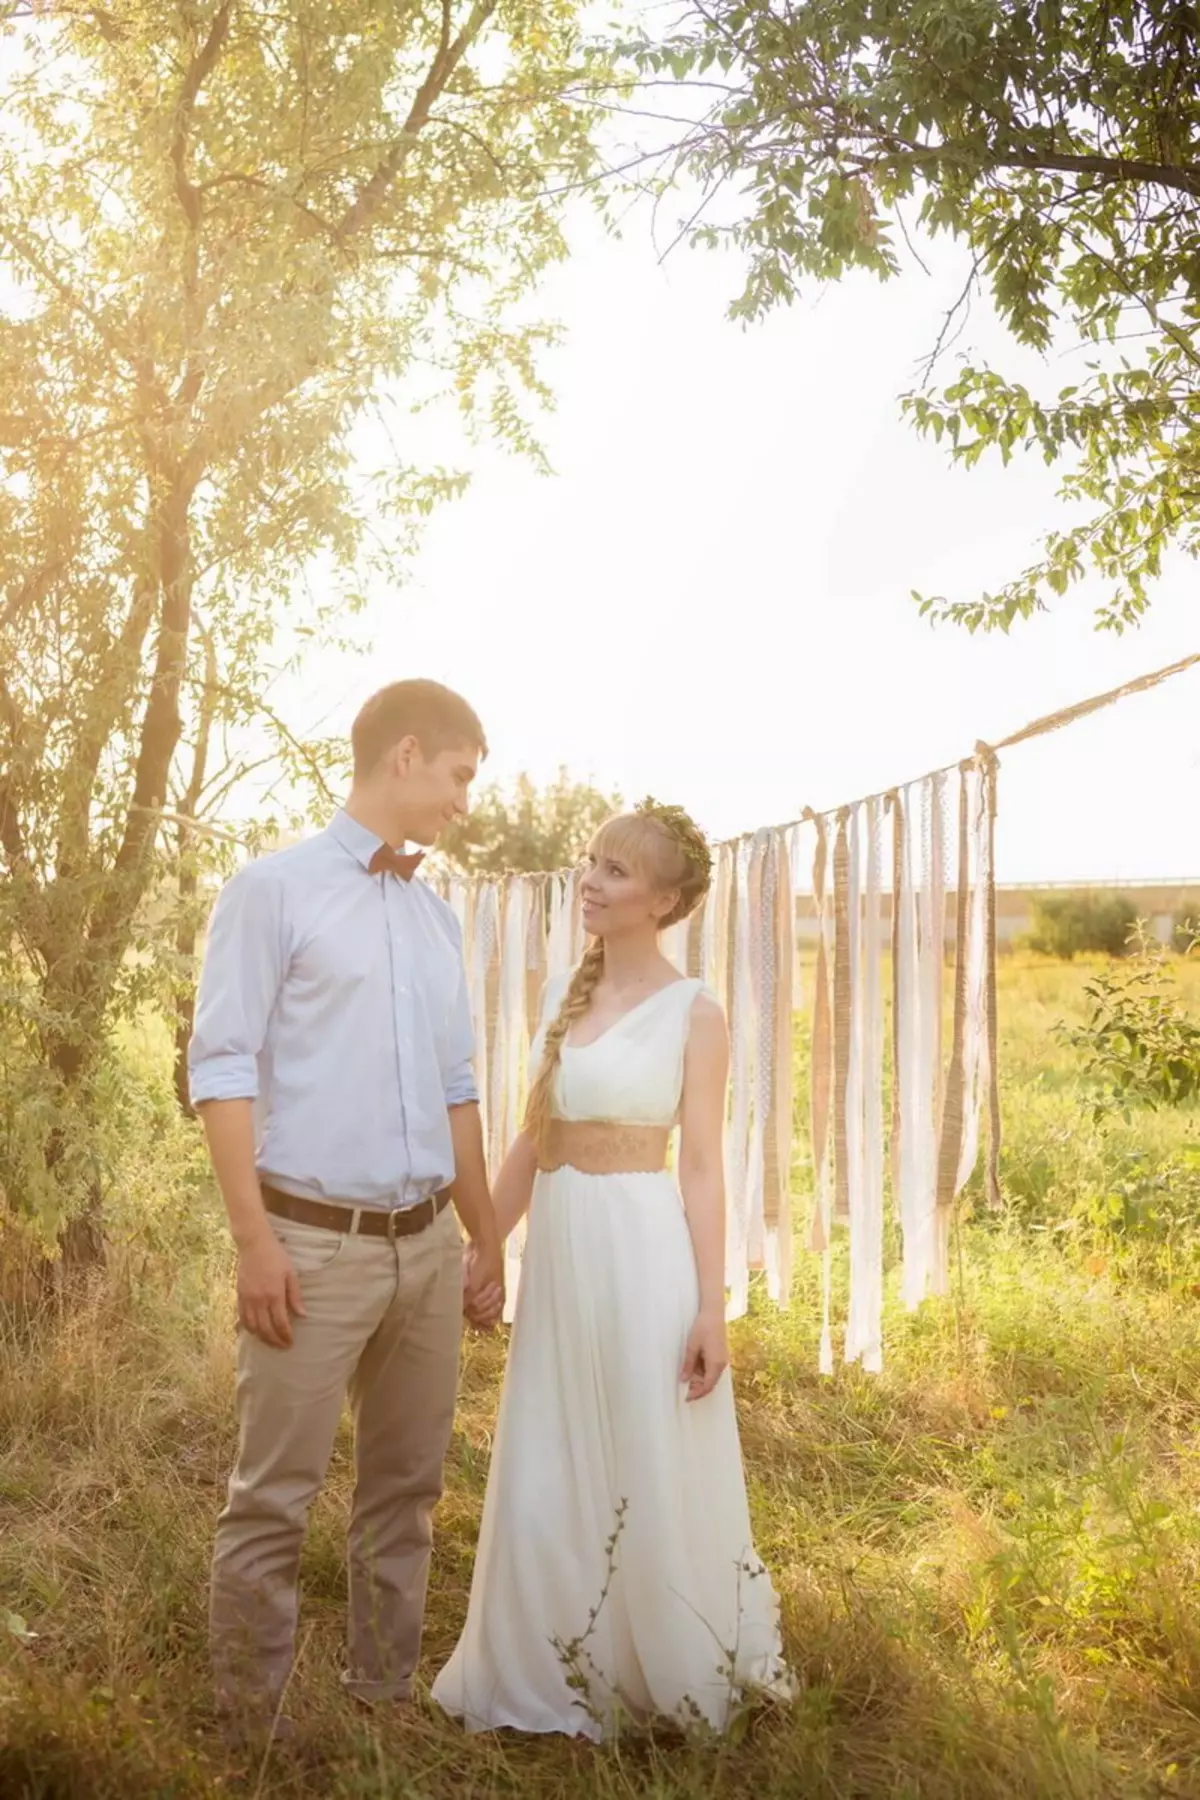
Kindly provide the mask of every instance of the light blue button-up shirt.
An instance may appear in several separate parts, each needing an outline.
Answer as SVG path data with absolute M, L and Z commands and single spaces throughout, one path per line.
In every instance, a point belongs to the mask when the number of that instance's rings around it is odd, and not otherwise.
M 221 892 L 211 920 L 189 1053 L 192 1104 L 239 1097 L 253 1100 L 259 1175 L 287 1192 L 387 1209 L 415 1204 L 452 1181 L 455 1168 L 447 1108 L 476 1100 L 472 1029 L 459 926 L 450 908 L 422 882 L 367 872 L 381 840 L 341 811 L 321 834 L 254 862 L 235 875 Z

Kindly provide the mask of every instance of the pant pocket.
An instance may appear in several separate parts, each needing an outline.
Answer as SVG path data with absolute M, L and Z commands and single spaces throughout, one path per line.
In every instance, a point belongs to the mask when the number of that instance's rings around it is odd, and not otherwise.
M 297 1275 L 311 1275 L 322 1271 L 332 1265 L 344 1251 L 349 1234 L 322 1227 L 314 1226 L 272 1216 L 271 1223 L 273 1231 L 286 1250 Z

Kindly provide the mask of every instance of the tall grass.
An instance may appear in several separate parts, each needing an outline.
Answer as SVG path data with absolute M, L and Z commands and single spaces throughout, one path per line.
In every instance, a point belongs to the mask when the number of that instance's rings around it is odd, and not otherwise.
M 816 1271 L 805 1258 L 788 1313 L 759 1304 L 734 1333 L 740 1413 L 760 1550 L 776 1575 L 801 1696 L 791 1708 L 763 1710 L 725 1743 L 632 1737 L 602 1750 L 555 1740 L 467 1738 L 424 1705 L 384 1718 L 351 1710 L 337 1684 L 344 1606 L 343 1531 L 351 1469 L 345 1436 L 306 1542 L 301 1652 L 288 1705 L 300 1728 L 296 1741 L 239 1762 L 215 1733 L 205 1673 L 205 1582 L 209 1543 L 233 1447 L 229 1256 L 193 1136 L 151 1097 L 141 1132 L 130 1132 L 114 1265 L 104 1283 L 60 1312 L 7 1311 L 0 1332 L 0 1796 L 48 1800 L 251 1794 L 311 1799 L 620 1796 L 927 1800 L 1200 1795 L 1200 1231 L 1187 1211 L 1197 1113 L 1139 1115 L 1101 1130 L 1082 1103 L 1069 1052 L 1056 1047 L 1053 1023 L 1077 1015 L 1085 970 L 1023 960 L 1003 969 L 1007 1214 L 1001 1222 L 963 1210 L 952 1298 L 907 1316 L 889 1291 L 885 1374 L 816 1376 Z M 440 1665 L 462 1624 L 504 1346 L 472 1338 L 438 1534 L 423 1673 Z M 1112 1209 L 1122 1183 L 1151 1197 Z

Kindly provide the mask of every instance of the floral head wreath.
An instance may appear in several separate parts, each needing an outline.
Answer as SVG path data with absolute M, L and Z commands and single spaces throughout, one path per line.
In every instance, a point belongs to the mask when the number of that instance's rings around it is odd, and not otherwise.
M 699 829 L 687 813 L 680 807 L 662 803 L 649 796 L 635 808 L 637 814 L 653 818 L 666 829 L 679 846 L 686 858 L 690 868 L 707 884 L 711 878 L 712 858 L 708 845 Z

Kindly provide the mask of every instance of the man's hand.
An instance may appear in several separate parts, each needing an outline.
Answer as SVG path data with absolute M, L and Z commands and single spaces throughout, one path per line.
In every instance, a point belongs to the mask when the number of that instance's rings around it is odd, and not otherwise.
M 237 1279 L 238 1314 L 242 1326 L 271 1347 L 286 1348 L 292 1344 L 291 1315 L 305 1316 L 298 1278 L 286 1250 L 273 1233 L 268 1230 L 239 1252 Z
M 469 1323 L 481 1330 L 492 1330 L 502 1315 L 504 1303 L 503 1249 L 497 1241 L 469 1245 L 464 1253 L 463 1277 L 464 1283 L 464 1313 Z
M 712 1392 L 729 1364 L 729 1355 L 725 1319 L 719 1312 L 702 1312 L 697 1318 L 688 1339 L 680 1380 L 688 1387 L 687 1400 L 693 1403 Z

